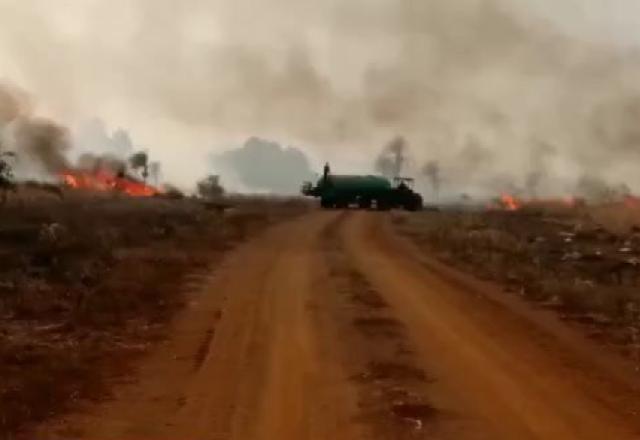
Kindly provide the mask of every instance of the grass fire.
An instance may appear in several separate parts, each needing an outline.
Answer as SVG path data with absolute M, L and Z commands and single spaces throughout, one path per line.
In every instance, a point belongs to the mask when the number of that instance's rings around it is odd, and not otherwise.
M 640 1 L 636 0 L 325 0 L 319 1 L 171 0 L 0 0 L 0 440 L 639 440 L 640 430 Z
M 69 188 L 80 190 L 111 192 L 122 193 L 134 197 L 150 197 L 161 194 L 158 189 L 145 183 L 126 176 L 122 174 L 115 174 L 102 170 L 98 170 L 94 172 L 80 171 L 68 171 L 61 172 L 60 175 L 65 185 Z

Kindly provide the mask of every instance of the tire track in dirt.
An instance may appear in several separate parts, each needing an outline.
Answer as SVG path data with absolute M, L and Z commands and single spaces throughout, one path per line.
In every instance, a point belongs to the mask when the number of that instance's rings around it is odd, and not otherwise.
M 386 216 L 375 213 L 316 212 L 273 228 L 236 251 L 191 299 L 189 307 L 176 320 L 171 337 L 141 364 L 140 380 L 117 392 L 114 400 L 70 420 L 66 431 L 45 430 L 33 437 L 42 440 L 111 440 L 134 439 L 157 440 L 387 440 L 440 439 L 463 440 L 630 440 L 637 421 L 603 403 L 605 394 L 621 391 L 590 380 L 584 371 L 560 360 L 558 346 L 541 344 L 510 312 L 492 307 L 459 285 L 452 284 L 396 245 L 398 240 L 382 227 Z
M 132 439 L 165 440 L 183 439 L 196 440 L 299 440 L 303 439 L 334 440 L 366 439 L 361 424 L 354 421 L 357 410 L 357 387 L 350 381 L 337 352 L 334 319 L 315 301 L 327 293 L 327 274 L 317 269 L 324 263 L 318 240 L 324 227 L 336 217 L 335 213 L 316 212 L 299 219 L 278 225 L 234 252 L 191 298 L 190 305 L 177 319 L 170 338 L 144 361 L 140 369 L 140 380 L 118 391 L 114 400 L 92 409 L 89 414 L 79 414 L 69 418 L 64 431 L 58 426 L 43 427 L 37 438 L 45 440 L 60 439 L 113 440 Z
M 392 439 L 414 439 L 431 438 L 439 423 L 440 413 L 428 400 L 426 386 L 430 380 L 425 372 L 417 366 L 413 348 L 404 325 L 394 317 L 387 303 L 350 261 L 343 246 L 342 229 L 352 214 L 344 213 L 326 227 L 322 234 L 323 250 L 330 279 L 323 305 L 332 318 L 346 370 L 358 390 L 359 421 L 369 428 L 369 438 Z
M 512 312 L 502 309 L 455 284 L 450 283 L 436 272 L 427 268 L 398 244 L 398 239 L 383 227 L 386 217 L 370 213 L 359 213 L 351 217 L 343 229 L 347 251 L 360 271 L 390 305 L 396 315 L 406 326 L 411 340 L 415 345 L 420 365 L 437 379 L 429 391 L 437 407 L 450 409 L 458 422 L 448 425 L 442 437 L 460 439 L 600 440 L 607 438 L 623 440 L 640 438 L 638 420 L 627 417 L 627 408 L 614 408 L 597 396 L 626 391 L 616 388 L 604 388 L 602 383 L 589 380 L 592 372 L 577 369 L 570 363 L 565 362 L 563 348 L 550 339 L 543 341 L 526 325 L 513 318 Z
M 327 338 L 330 322 L 314 305 L 315 285 L 326 285 L 326 280 L 317 278 L 316 270 L 318 263 L 317 240 L 322 229 L 335 216 L 331 213 L 318 213 L 280 229 L 265 241 L 251 250 L 256 260 L 244 267 L 234 266 L 225 290 L 229 299 L 202 366 L 186 395 L 186 403 L 176 417 L 175 428 L 167 438 L 228 439 L 292 439 L 360 439 L 359 428 L 351 421 L 354 410 L 350 408 L 350 388 L 338 363 L 333 360 L 334 344 Z M 262 272 L 263 276 L 256 281 L 256 275 Z

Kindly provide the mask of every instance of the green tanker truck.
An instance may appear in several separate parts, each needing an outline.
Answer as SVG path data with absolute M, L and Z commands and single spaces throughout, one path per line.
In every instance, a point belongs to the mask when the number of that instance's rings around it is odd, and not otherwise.
M 423 202 L 422 197 L 411 189 L 414 180 L 403 178 L 395 178 L 393 184 L 386 177 L 371 175 L 332 175 L 328 163 L 321 178 L 315 186 L 310 182 L 305 182 L 302 188 L 303 195 L 319 198 L 322 207 L 326 209 L 335 208 L 343 209 L 355 205 L 362 209 L 368 209 L 374 207 L 380 210 L 388 210 L 394 208 L 401 208 L 411 211 L 421 210 Z

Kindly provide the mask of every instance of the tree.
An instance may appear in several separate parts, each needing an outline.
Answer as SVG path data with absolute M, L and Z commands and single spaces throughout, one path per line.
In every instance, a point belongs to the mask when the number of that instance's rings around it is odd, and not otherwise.
M 297 194 L 301 182 L 313 180 L 315 176 L 313 172 L 308 158 L 304 151 L 295 147 L 286 147 L 278 143 L 256 137 L 252 137 L 246 141 L 244 145 L 238 148 L 223 152 L 212 157 L 212 164 L 216 170 L 224 170 L 235 175 L 241 184 L 249 189 L 281 194 Z
M 9 191 L 15 191 L 16 186 L 13 180 L 13 171 L 11 165 L 7 162 L 6 157 L 15 157 L 15 154 L 11 152 L 0 152 L 0 205 L 4 205 L 7 199 L 7 195 Z
M 220 179 L 218 175 L 209 175 L 209 176 L 201 180 L 197 183 L 197 188 L 198 194 L 202 197 L 206 199 L 214 199 L 219 197 L 224 194 L 224 189 L 220 183 Z
M 149 173 L 150 178 L 154 185 L 158 186 L 161 179 L 161 163 L 157 161 L 153 161 L 155 162 L 150 162 L 148 167 Z
M 147 152 L 141 151 L 133 154 L 129 159 L 129 163 L 131 168 L 139 172 L 144 180 L 146 181 L 149 175 L 149 160 Z
M 390 178 L 400 177 L 407 160 L 408 152 L 408 145 L 404 137 L 400 136 L 397 136 L 390 141 L 383 149 L 376 159 L 375 164 L 375 170 Z
M 426 175 L 429 180 L 433 190 L 434 194 L 437 198 L 439 194 L 441 183 L 441 177 L 440 166 L 437 161 L 428 161 L 424 166 L 422 171 L 424 175 Z

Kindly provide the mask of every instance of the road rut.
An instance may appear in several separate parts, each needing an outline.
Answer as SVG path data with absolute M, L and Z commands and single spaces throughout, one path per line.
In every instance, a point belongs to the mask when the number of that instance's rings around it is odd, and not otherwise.
M 365 212 L 317 212 L 277 226 L 238 249 L 190 295 L 191 303 L 176 320 L 169 338 L 140 362 L 138 380 L 118 387 L 114 399 L 40 428 L 37 439 L 129 440 L 338 439 L 436 438 L 441 439 L 639 439 L 637 408 L 640 398 L 634 385 L 601 372 L 598 365 L 564 347 L 559 339 L 544 334 L 509 310 L 446 276 L 435 267 L 427 265 L 390 229 L 387 214 Z

